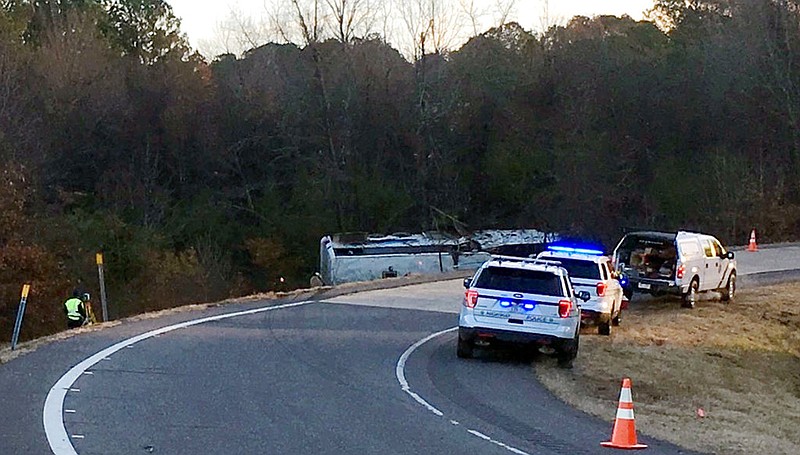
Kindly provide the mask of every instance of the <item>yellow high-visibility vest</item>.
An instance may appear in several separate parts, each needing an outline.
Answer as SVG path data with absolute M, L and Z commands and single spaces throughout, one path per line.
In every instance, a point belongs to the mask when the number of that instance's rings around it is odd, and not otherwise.
M 83 303 L 79 298 L 72 298 L 67 300 L 64 304 L 66 308 L 67 312 L 67 317 L 71 320 L 79 320 L 83 319 L 83 317 L 79 310 Z

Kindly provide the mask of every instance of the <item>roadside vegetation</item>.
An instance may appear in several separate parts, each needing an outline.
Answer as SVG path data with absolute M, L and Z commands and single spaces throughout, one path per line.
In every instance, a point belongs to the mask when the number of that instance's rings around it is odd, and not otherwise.
M 404 24 L 422 24 L 413 52 L 402 54 L 385 35 L 315 23 L 298 38 L 287 30 L 281 43 L 258 42 L 242 55 L 224 54 L 208 60 L 190 48 L 167 1 L 160 0 L 0 1 L 0 339 L 9 340 L 22 283 L 33 284 L 21 337 L 29 339 L 64 329 L 61 303 L 79 282 L 96 298 L 100 294 L 93 254 L 104 250 L 110 315 L 115 318 L 182 305 L 305 285 L 317 267 L 319 239 L 323 234 L 352 231 L 383 232 L 526 227 L 587 237 L 609 246 L 619 238 L 622 227 L 684 228 L 713 233 L 726 244 L 744 244 L 755 226 L 761 243 L 800 238 L 800 11 L 793 0 L 658 0 L 647 22 L 612 16 L 577 17 L 536 34 L 513 22 L 475 33 L 458 49 L 442 40 L 443 25 L 421 9 L 405 8 Z M 278 23 L 295 29 L 298 16 Z
M 580 353 L 573 370 L 565 371 L 547 363 L 538 364 L 536 374 L 548 388 L 567 402 L 591 414 L 612 422 L 616 412 L 621 379 L 629 376 L 632 380 L 637 431 L 695 450 L 723 455 L 768 454 L 800 454 L 800 433 L 796 429 L 800 416 L 800 282 L 743 290 L 730 305 L 713 299 L 701 301 L 695 310 L 682 310 L 675 298 L 635 299 L 620 328 L 615 327 L 611 337 L 596 336 L 594 330 L 584 329 Z

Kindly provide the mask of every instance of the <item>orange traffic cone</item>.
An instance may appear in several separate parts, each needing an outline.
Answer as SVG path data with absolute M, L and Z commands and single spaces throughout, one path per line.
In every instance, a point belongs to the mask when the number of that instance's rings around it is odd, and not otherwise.
M 647 448 L 647 445 L 638 443 L 636 434 L 631 389 L 631 382 L 629 378 L 624 378 L 622 384 L 618 408 L 613 428 L 611 440 L 600 444 L 605 447 L 621 449 L 642 449 Z
M 749 253 L 750 252 L 754 252 L 758 251 L 758 249 L 756 241 L 756 231 L 754 228 L 751 232 L 748 248 Z

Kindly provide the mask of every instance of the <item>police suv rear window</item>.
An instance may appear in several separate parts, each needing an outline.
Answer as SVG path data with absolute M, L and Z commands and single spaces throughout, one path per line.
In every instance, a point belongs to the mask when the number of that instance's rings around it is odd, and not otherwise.
M 558 258 L 544 257 L 541 259 L 558 261 L 562 267 L 568 271 L 570 278 L 601 279 L 600 272 L 598 264 L 592 261 L 574 259 Z
M 490 266 L 483 270 L 478 277 L 475 287 L 503 291 L 554 296 L 563 296 L 562 289 L 558 276 L 552 273 L 540 271 L 514 268 L 496 267 Z

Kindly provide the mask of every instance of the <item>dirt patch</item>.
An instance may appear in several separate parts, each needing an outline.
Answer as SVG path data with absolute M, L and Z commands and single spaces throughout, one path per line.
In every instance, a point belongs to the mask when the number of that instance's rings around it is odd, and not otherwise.
M 596 336 L 596 328 L 582 331 L 581 348 L 574 370 L 559 370 L 547 362 L 537 366 L 537 375 L 546 386 L 565 401 L 591 414 L 612 422 L 616 412 L 621 377 L 631 377 L 638 431 L 698 451 L 730 455 L 762 453 L 790 455 L 800 453 L 800 431 L 796 430 L 800 417 L 800 282 L 741 291 L 730 305 L 712 299 L 700 302 L 695 310 L 682 309 L 677 299 L 664 298 L 634 301 L 625 316 L 621 327 L 615 327 L 611 337 Z

